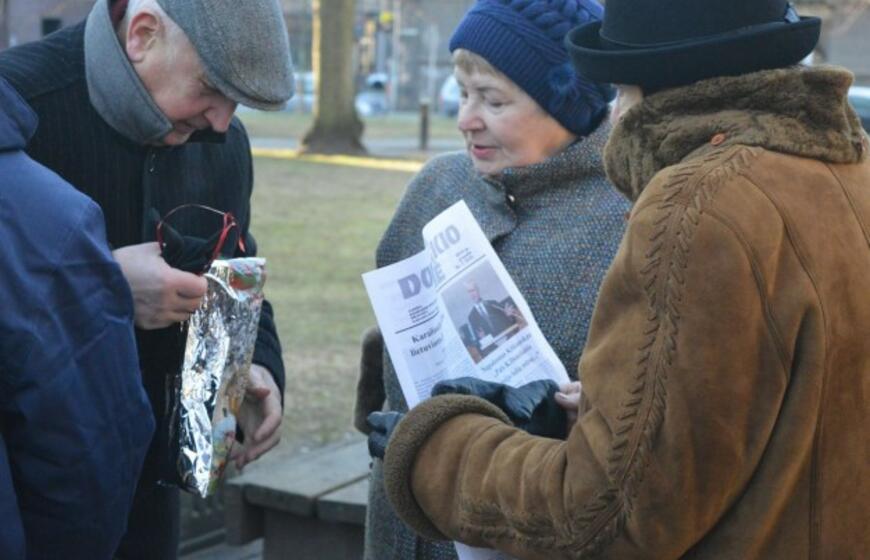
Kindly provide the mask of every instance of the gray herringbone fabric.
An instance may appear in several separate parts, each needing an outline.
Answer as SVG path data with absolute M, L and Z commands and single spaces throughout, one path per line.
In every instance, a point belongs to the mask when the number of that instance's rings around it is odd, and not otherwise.
M 410 184 L 378 248 L 377 267 L 382 267 L 416 254 L 423 249 L 422 226 L 457 201 L 464 199 L 530 306 L 539 326 L 572 377 L 576 376 L 577 367 L 600 284 L 622 238 L 628 202 L 611 187 L 604 174 L 601 154 L 610 129 L 604 123 L 589 137 L 574 144 L 549 160 L 529 167 L 508 170 L 496 178 L 486 180 L 476 173 L 466 153 L 449 154 L 433 159 Z M 370 560 L 435 560 L 456 558 L 452 543 L 434 543 L 420 539 L 395 516 L 385 496 L 380 461 L 374 461 L 367 519 L 365 559 Z M 388 410 L 408 410 L 389 356 L 384 357 L 384 379 Z

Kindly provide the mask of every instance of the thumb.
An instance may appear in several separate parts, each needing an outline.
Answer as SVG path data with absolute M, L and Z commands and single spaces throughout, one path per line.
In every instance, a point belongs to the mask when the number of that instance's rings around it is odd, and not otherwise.
M 559 406 L 566 410 L 575 411 L 579 410 L 580 393 L 576 393 L 566 394 L 561 392 L 557 392 L 553 395 L 555 400 Z
M 209 284 L 205 278 L 194 274 L 175 269 L 172 269 L 169 281 L 179 296 L 186 298 L 199 298 L 205 295 Z

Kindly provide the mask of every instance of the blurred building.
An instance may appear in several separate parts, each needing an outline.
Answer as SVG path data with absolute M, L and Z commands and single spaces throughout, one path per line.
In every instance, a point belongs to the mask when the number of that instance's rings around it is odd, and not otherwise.
M 870 51 L 870 0 L 852 0 L 847 2 L 840 0 L 797 0 L 798 12 L 802 15 L 820 17 L 823 22 L 820 40 L 813 56 L 813 64 L 827 63 L 843 66 L 855 73 L 856 83 L 870 85 L 870 59 L 867 55 Z
M 354 54 L 358 87 L 365 87 L 366 77 L 376 74 L 387 77 L 391 107 L 401 110 L 413 110 L 424 100 L 436 105 L 440 86 L 452 71 L 448 43 L 453 30 L 474 0 L 357 0 L 356 50 Z M 832 9 L 840 4 L 828 0 L 802 1 L 801 12 L 820 16 L 826 20 L 818 60 L 845 66 L 854 72 L 859 83 L 870 83 L 870 9 L 863 9 L 861 3 L 851 2 L 848 9 Z M 298 69 L 303 72 L 311 71 L 311 0 L 283 0 L 294 57 Z
M 0 49 L 36 40 L 58 29 L 82 21 L 87 15 L 94 4 L 94 0 L 0 0 Z
M 355 27 L 357 47 L 354 53 L 358 87 L 362 90 L 373 75 L 385 78 L 392 107 L 402 110 L 416 109 L 422 99 L 434 100 L 439 87 L 452 70 L 448 48 L 449 38 L 453 30 L 474 0 L 357 0 L 357 19 Z M 289 32 L 294 61 L 297 71 L 311 72 L 311 0 L 282 0 Z
M 367 77 L 373 74 L 387 76 L 391 102 L 400 109 L 414 109 L 422 99 L 434 99 L 439 87 L 451 70 L 448 43 L 451 32 L 474 0 L 357 0 L 356 48 L 355 57 L 359 86 L 363 88 Z M 800 12 L 818 15 L 825 19 L 825 29 L 820 47 L 821 58 L 828 62 L 845 66 L 856 73 L 857 81 L 870 85 L 870 10 L 862 9 L 862 2 L 839 3 L 828 0 L 804 0 L 800 2 Z M 95 0 L 0 0 L 0 49 L 38 39 L 57 29 L 81 21 L 93 6 Z M 282 0 L 295 64 L 300 72 L 311 71 L 311 0 Z M 836 10 L 832 8 L 840 5 L 849 7 Z
M 854 15 L 831 32 L 831 36 L 827 46 L 827 60 L 831 63 L 841 65 L 846 67 L 855 73 L 856 83 L 864 85 L 870 85 L 870 8 Z
M 394 82 L 394 89 L 391 93 L 397 107 L 401 109 L 415 109 L 422 100 L 433 104 L 437 103 L 437 94 L 445 78 L 452 73 L 452 64 L 448 46 L 453 31 L 475 0 L 405 0 L 400 3 L 393 31 L 391 70 L 390 74 Z

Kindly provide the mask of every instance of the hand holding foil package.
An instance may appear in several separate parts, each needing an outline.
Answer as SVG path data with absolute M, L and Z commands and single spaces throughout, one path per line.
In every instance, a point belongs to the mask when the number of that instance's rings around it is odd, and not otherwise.
M 263 287 L 266 279 L 265 260 L 260 258 L 238 258 L 229 260 L 214 260 L 205 276 L 208 281 L 208 290 L 200 307 L 190 319 L 182 370 L 175 379 L 171 407 L 170 444 L 178 471 L 178 483 L 184 489 L 206 497 L 215 490 L 226 466 L 236 438 L 236 419 L 244 398 L 257 335 L 259 318 L 263 300 Z

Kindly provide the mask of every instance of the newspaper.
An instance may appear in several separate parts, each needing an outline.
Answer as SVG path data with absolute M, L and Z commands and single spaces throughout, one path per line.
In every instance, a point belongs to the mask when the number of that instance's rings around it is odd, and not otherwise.
M 433 386 L 439 381 L 468 376 L 518 387 L 537 379 L 551 379 L 560 384 L 570 382 L 567 372 L 540 330 L 527 304 L 464 201 L 460 201 L 437 216 L 423 228 L 425 249 L 416 255 L 392 265 L 364 274 L 363 280 L 408 406 L 412 408 L 429 397 Z M 493 551 L 474 549 L 456 542 L 459 560 L 503 560 L 509 557 Z

